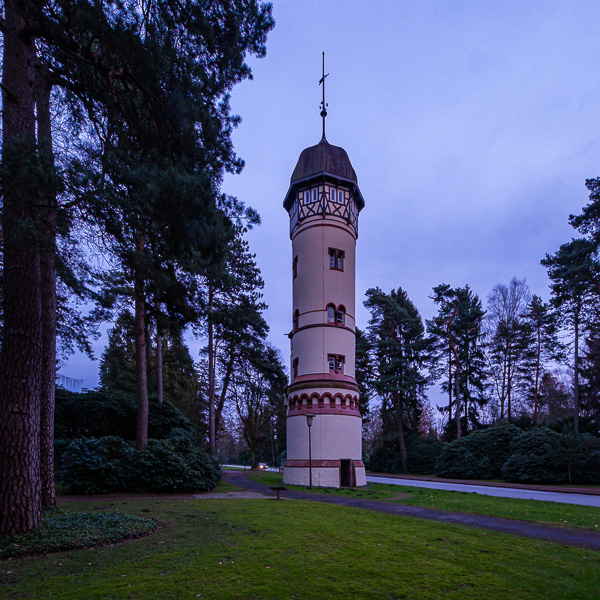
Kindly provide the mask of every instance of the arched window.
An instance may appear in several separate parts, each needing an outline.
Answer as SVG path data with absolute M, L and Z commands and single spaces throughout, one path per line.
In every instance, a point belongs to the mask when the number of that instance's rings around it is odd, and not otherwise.
M 331 304 L 327 306 L 327 323 L 334 324 L 335 324 L 335 320 L 336 310 L 334 305 Z
M 296 309 L 293 316 L 293 330 L 295 331 L 298 329 L 299 325 L 299 311 L 300 310 Z
M 345 308 L 344 306 L 340 306 L 337 311 L 336 314 L 336 324 L 343 325 L 345 324 Z

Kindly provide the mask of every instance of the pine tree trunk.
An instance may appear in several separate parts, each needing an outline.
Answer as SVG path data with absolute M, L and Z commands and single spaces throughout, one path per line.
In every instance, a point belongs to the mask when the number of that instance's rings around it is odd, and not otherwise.
M 511 393 L 512 375 L 511 370 L 512 368 L 510 346 L 509 348 L 508 356 L 507 373 L 507 418 L 508 422 L 512 422 L 512 410 Z
M 448 358 L 448 404 L 449 422 L 453 421 L 452 420 L 452 396 L 453 398 L 452 389 L 453 385 L 452 384 L 453 379 L 452 378 L 452 362 L 451 348 L 450 350 L 450 354 Z
M 52 136 L 50 106 L 51 85 L 43 73 L 38 79 L 36 90 L 36 99 L 40 161 L 51 180 L 42 198 L 42 206 L 40 210 L 40 232 L 42 236 L 40 255 L 42 319 L 42 373 L 40 427 L 40 459 L 42 506 L 56 506 L 54 471 L 54 423 L 56 372 L 56 329 L 57 307 L 55 259 L 56 246 L 57 208 L 56 190 L 53 176 L 55 168 L 52 147 Z
M 20 11 L 25 9 L 21 0 L 5 0 L 3 61 L 3 199 L 2 226 L 4 258 L 3 286 L 4 290 L 4 324 L 0 363 L 0 534 L 15 534 L 27 532 L 39 527 L 41 520 L 40 464 L 39 447 L 41 371 L 42 367 L 41 328 L 40 257 L 37 236 L 35 230 L 39 192 L 31 167 L 36 165 L 34 99 L 33 94 L 35 49 L 33 40 L 28 34 Z
M 455 411 L 456 431 L 457 439 L 462 437 L 461 420 L 460 390 L 460 371 L 461 371 L 458 364 L 455 373 L 455 400 L 456 404 Z
M 209 285 L 208 294 L 208 364 L 209 374 L 208 391 L 209 413 L 209 447 L 212 454 L 216 453 L 215 405 L 215 372 L 216 362 L 214 338 L 213 310 L 214 292 L 212 285 Z
M 135 312 L 135 338 L 136 360 L 137 416 L 136 431 L 136 450 L 145 450 L 148 442 L 148 419 L 149 413 L 147 375 L 146 331 L 145 324 L 146 318 L 145 303 L 144 282 L 140 273 L 136 272 L 134 276 Z M 138 250 L 143 251 L 144 245 L 141 234 L 138 243 Z
M 401 455 L 403 473 L 408 473 L 407 455 L 406 446 L 404 436 L 402 418 L 401 414 L 398 414 L 396 422 L 398 435 L 399 447 Z
M 223 378 L 219 399 L 216 407 L 214 420 L 215 422 L 215 431 L 219 430 L 223 408 L 224 408 L 224 404 L 227 397 L 227 393 L 233 372 L 235 360 L 235 350 L 230 347 L 229 352 L 230 352 L 225 374 Z
M 580 401 L 579 396 L 579 343 L 580 325 L 579 320 L 580 316 L 579 314 L 580 308 L 577 307 L 574 317 L 574 333 L 575 337 L 574 344 L 574 428 L 577 433 L 579 433 L 579 405 Z
M 159 406 L 162 407 L 163 403 L 163 376 L 162 353 L 162 337 L 160 333 L 157 333 L 156 340 L 157 369 L 157 393 Z
M 505 353 L 503 362 L 502 367 L 502 381 L 500 399 L 501 406 L 500 417 L 501 420 L 504 420 L 505 416 L 506 389 L 507 364 L 507 358 Z
M 537 422 L 539 407 L 539 380 L 541 357 L 541 329 L 538 327 L 537 336 L 536 363 L 535 370 L 535 378 L 534 401 L 534 405 L 533 424 L 537 426 Z

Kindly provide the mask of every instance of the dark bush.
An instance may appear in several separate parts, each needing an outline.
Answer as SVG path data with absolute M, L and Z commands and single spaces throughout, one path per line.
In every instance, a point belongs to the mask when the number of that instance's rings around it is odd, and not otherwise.
M 407 454 L 408 472 L 412 474 L 431 474 L 434 472 L 435 464 L 445 445 L 436 438 L 427 438 L 411 437 L 407 442 Z
M 578 484 L 588 483 L 591 484 L 600 484 L 600 450 L 593 450 L 584 458 L 574 463 L 571 470 L 572 474 L 572 482 Z
M 513 441 L 511 448 L 511 454 L 502 469 L 502 477 L 509 482 L 530 483 L 562 483 L 567 481 L 568 477 L 566 468 L 561 463 L 561 435 L 545 427 L 544 427 L 525 432 Z
M 62 454 L 61 465 L 63 484 L 63 493 L 68 494 L 101 494 L 113 491 L 133 491 L 128 489 L 127 481 L 130 475 L 134 459 L 135 450 L 131 444 L 121 438 L 114 436 L 88 439 L 76 439 L 71 441 Z
M 221 478 L 221 469 L 216 460 L 199 450 L 189 432 L 183 429 L 174 429 L 166 440 L 150 440 L 147 449 L 143 451 L 136 451 L 132 444 L 114 436 L 95 439 L 85 439 L 73 440 L 63 453 L 62 465 L 64 494 L 90 494 L 114 492 L 132 492 L 136 493 L 159 492 L 191 493 L 212 490 Z
M 408 474 L 433 474 L 435 462 L 443 448 L 443 444 L 435 438 L 420 438 L 415 436 L 407 438 L 406 443 Z M 401 454 L 398 449 L 397 435 L 392 439 L 388 439 L 367 458 L 365 465 L 368 470 L 374 472 L 403 473 Z
M 108 436 L 115 436 L 128 440 L 135 440 L 137 407 L 135 396 L 120 392 L 92 391 L 77 393 L 58 388 L 56 389 L 55 432 L 56 438 L 70 439 L 81 438 L 98 438 Z M 181 428 L 192 431 L 192 425 L 173 404 L 165 400 L 161 408 L 156 398 L 152 396 L 149 400 L 149 438 L 164 439 L 172 429 Z
M 435 466 L 435 474 L 440 477 L 467 479 L 491 479 L 500 477 L 502 468 L 510 454 L 512 442 L 523 433 L 520 429 L 513 425 L 501 421 L 487 429 L 476 430 L 467 436 L 454 441 L 444 447 Z
M 486 474 L 490 471 L 490 466 L 489 459 L 484 456 L 474 454 L 468 442 L 468 438 L 462 438 L 452 442 L 445 447 L 435 463 L 435 475 L 439 477 L 462 479 L 480 479 L 485 478 Z
M 367 470 L 374 472 L 392 473 L 397 472 L 401 472 L 401 466 L 400 453 L 396 450 L 391 450 L 384 446 L 380 446 L 368 456 L 368 460 L 365 464 Z

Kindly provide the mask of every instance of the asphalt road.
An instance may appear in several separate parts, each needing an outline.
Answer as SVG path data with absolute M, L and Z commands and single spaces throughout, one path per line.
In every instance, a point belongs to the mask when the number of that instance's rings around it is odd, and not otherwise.
M 490 496 L 539 500 L 596 507 L 600 507 L 600 495 L 540 491 L 538 490 L 504 487 L 494 487 L 481 485 L 439 482 L 367 475 L 367 483 L 381 483 L 414 487 L 474 493 Z

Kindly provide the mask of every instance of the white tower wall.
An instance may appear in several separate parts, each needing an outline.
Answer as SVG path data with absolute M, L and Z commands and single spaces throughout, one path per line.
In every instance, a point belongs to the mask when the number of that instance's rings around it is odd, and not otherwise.
M 291 378 L 287 400 L 287 461 L 284 467 L 284 483 L 321 486 L 366 485 L 365 470 L 362 461 L 362 420 L 359 408 L 359 393 L 355 378 L 355 258 L 359 211 L 364 205 L 353 169 L 344 150 L 330 145 L 323 139 L 319 145 L 306 149 L 300 156 L 284 205 L 290 214 L 293 274 L 293 325 L 291 334 Z M 313 415 L 310 433 L 306 415 Z

